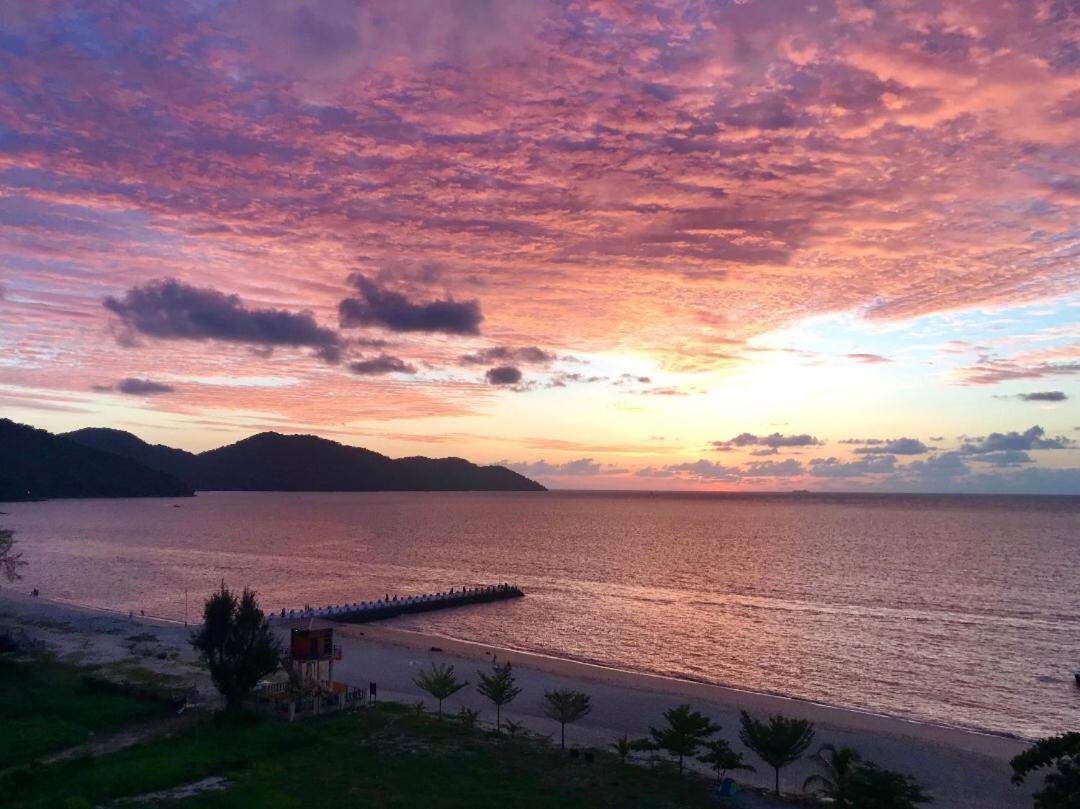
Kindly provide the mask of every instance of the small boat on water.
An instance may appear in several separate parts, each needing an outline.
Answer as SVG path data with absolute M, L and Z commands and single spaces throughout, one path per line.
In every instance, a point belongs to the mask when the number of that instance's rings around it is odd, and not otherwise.
M 1077 687 L 1080 687 L 1080 669 L 1079 669 L 1075 671 L 1074 672 L 1074 676 L 1076 683 Z

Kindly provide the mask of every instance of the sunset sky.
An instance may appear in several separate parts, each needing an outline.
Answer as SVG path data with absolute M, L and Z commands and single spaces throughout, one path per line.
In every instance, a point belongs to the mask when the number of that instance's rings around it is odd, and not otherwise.
M 312 433 L 397 456 L 418 454 L 505 463 L 556 488 L 1080 492 L 1080 14 L 1069 0 L 958 2 L 931 0 L 715 0 L 711 2 L 319 1 L 87 3 L 36 1 L 0 4 L 0 415 L 55 431 L 98 425 L 127 429 L 148 440 L 200 451 L 264 430 Z

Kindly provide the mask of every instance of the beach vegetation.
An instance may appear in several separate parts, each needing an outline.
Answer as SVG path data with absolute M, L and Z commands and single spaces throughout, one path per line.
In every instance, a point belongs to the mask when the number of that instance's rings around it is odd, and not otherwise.
M 621 762 L 625 764 L 632 753 L 636 750 L 634 742 L 629 736 L 624 734 L 615 741 L 611 746 L 615 753 L 619 758 Z
M 430 669 L 422 671 L 414 680 L 414 684 L 437 701 L 437 716 L 440 721 L 443 717 L 443 704 L 445 700 L 467 687 L 469 681 L 462 681 L 457 678 L 453 665 L 432 663 Z
M 470 731 L 474 730 L 477 726 L 479 721 L 479 711 L 462 706 L 459 711 L 458 715 L 458 719 L 461 725 L 465 730 Z
M 158 692 L 105 679 L 99 669 L 82 669 L 60 663 L 48 657 L 37 656 L 23 661 L 0 657 L 0 753 L 0 770 L 24 764 L 38 758 L 73 748 L 90 740 L 95 734 L 100 736 L 132 724 L 142 723 L 172 715 L 172 692 Z
M 22 557 L 22 553 L 14 551 L 17 542 L 13 529 L 0 528 L 0 575 L 10 583 L 22 579 L 20 569 L 28 564 Z
M 773 715 L 766 721 L 757 720 L 744 711 L 741 713 L 739 737 L 742 742 L 765 762 L 774 769 L 774 793 L 780 796 L 780 770 L 800 758 L 813 741 L 815 734 L 814 727 L 811 721 L 786 717 L 778 714 Z
M 667 752 L 676 759 L 680 775 L 684 772 L 684 758 L 694 756 L 697 751 L 708 739 L 720 730 L 721 726 L 713 722 L 706 716 L 696 711 L 692 711 L 687 703 L 668 710 L 663 714 L 668 726 L 661 728 L 650 727 L 651 742 L 653 747 Z
M 496 709 L 496 732 L 501 730 L 501 710 L 503 706 L 509 704 L 520 694 L 521 690 L 516 684 L 510 661 L 500 665 L 493 660 L 491 674 L 486 674 L 481 671 L 477 672 L 479 680 L 477 687 L 478 693 L 492 702 Z
M 718 739 L 703 743 L 704 754 L 698 757 L 698 761 L 710 765 L 716 774 L 718 782 L 722 781 L 727 772 L 735 770 L 756 771 L 753 766 L 745 762 L 742 754 L 734 750 L 726 740 Z
M 1015 784 L 1022 784 L 1028 775 L 1044 769 L 1049 770 L 1044 779 L 1043 788 L 1034 795 L 1034 809 L 1074 809 L 1080 806 L 1080 732 L 1070 732 L 1038 740 L 1027 750 L 1014 757 L 1010 763 L 1013 773 L 1012 779 Z
M 917 804 L 931 803 L 932 799 L 910 776 L 877 767 L 874 763 L 866 762 L 854 767 L 847 785 L 848 803 L 843 805 L 857 809 L 916 809 Z
M 542 710 L 546 716 L 560 724 L 560 747 L 565 751 L 565 733 L 566 725 L 578 722 L 591 712 L 591 698 L 588 694 L 570 689 L 557 689 L 552 691 L 545 692 L 542 703 Z
M 278 669 L 281 661 L 281 647 L 259 605 L 255 591 L 245 588 L 239 598 L 222 583 L 220 590 L 209 597 L 205 603 L 202 626 L 194 632 L 190 640 L 191 645 L 199 651 L 215 686 L 226 700 L 227 709 L 235 711 L 241 707 L 258 682 Z
M 616 754 L 594 751 L 592 761 L 570 758 L 545 738 L 530 736 L 509 744 L 492 729 L 463 735 L 456 723 L 439 722 L 433 713 L 417 716 L 408 704 L 378 703 L 353 712 L 329 714 L 291 723 L 273 719 L 223 714 L 210 721 L 186 715 L 170 725 L 170 732 L 123 750 L 0 774 L 0 808 L 55 809 L 70 799 L 73 806 L 140 806 L 174 802 L 129 800 L 216 778 L 225 788 L 191 795 L 181 802 L 186 809 L 283 809 L 302 805 L 353 806 L 501 809 L 510 805 L 519 809 L 589 809 L 602 806 L 632 806 L 636 809 L 705 809 L 716 805 L 703 778 L 680 778 L 671 770 L 622 766 Z
M 803 790 L 820 792 L 824 797 L 828 798 L 837 809 L 851 809 L 850 797 L 851 779 L 862 760 L 861 755 L 853 748 L 844 746 L 838 747 L 828 744 L 821 747 L 812 757 L 822 772 L 808 777 L 803 784 Z

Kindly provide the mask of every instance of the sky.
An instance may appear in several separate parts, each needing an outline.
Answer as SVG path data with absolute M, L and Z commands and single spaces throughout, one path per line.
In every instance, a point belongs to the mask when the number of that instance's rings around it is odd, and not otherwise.
M 461 0 L 118 3 L 14 0 L 0 5 L 0 415 L 55 431 L 106 425 L 191 451 L 216 447 L 264 430 L 314 434 L 394 455 L 462 456 L 481 463 L 504 463 L 555 488 L 1080 493 L 1080 143 L 1080 12 L 1070 0 L 845 0 L 575 1 Z

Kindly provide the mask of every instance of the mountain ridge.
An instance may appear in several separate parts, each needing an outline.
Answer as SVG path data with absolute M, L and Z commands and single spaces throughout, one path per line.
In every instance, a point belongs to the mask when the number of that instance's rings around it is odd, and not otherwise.
M 6 502 L 75 497 L 173 497 L 194 495 L 193 487 L 172 475 L 146 466 L 124 456 L 99 450 L 37 428 L 0 418 L 0 501 Z
M 63 434 L 64 438 L 79 444 L 134 460 L 152 469 L 174 475 L 200 491 L 546 491 L 542 485 L 503 466 L 478 465 L 461 458 L 430 458 L 419 456 L 393 459 L 372 450 L 348 445 L 309 434 L 286 434 L 270 431 L 258 433 L 228 445 L 198 453 L 148 443 L 129 432 L 107 428 L 87 428 Z

